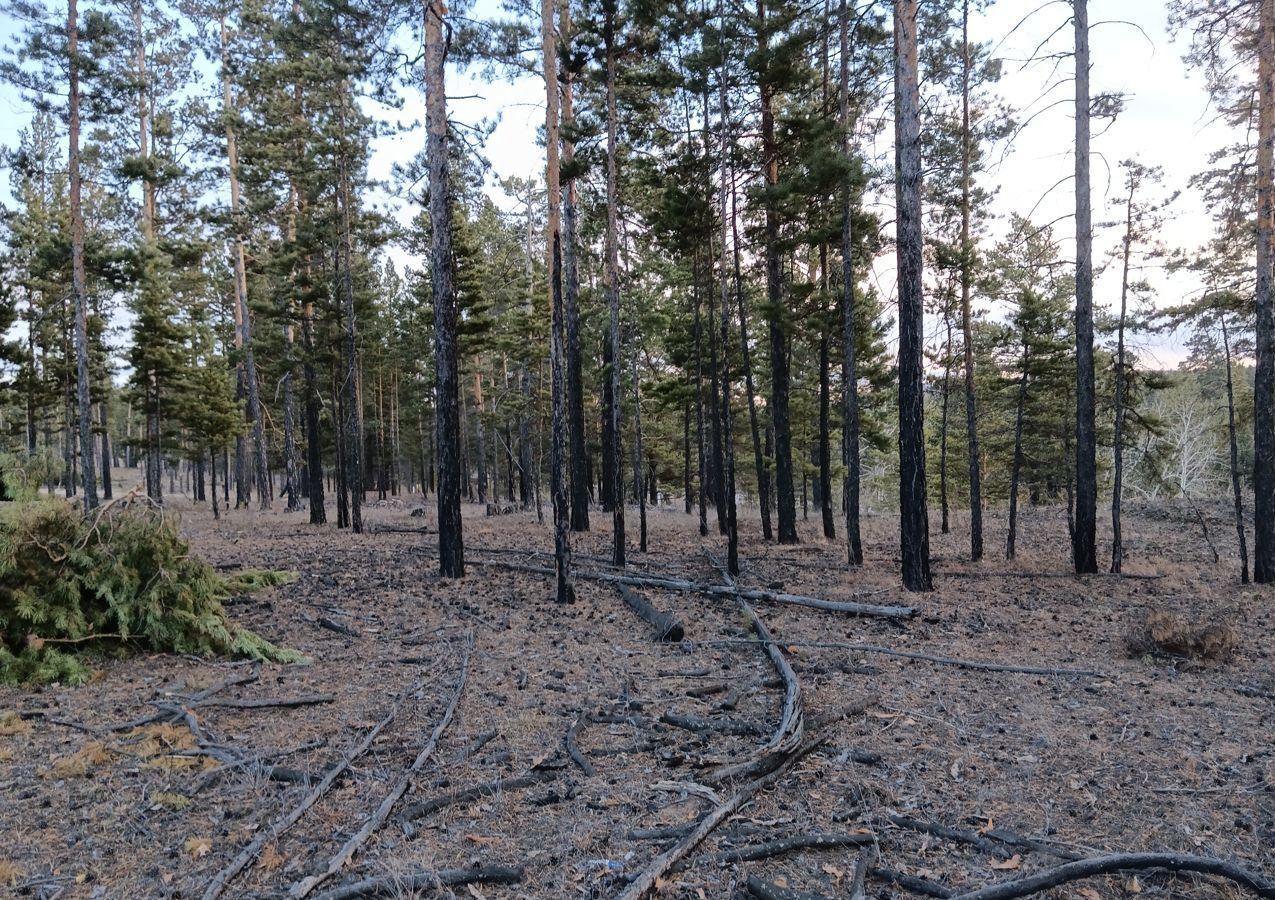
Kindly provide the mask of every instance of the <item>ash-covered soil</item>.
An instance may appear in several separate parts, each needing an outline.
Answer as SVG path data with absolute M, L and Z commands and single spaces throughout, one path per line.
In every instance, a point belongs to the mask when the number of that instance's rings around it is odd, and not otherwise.
M 197 897 L 256 837 L 294 809 L 380 723 L 381 731 L 292 826 L 264 842 L 222 896 L 278 897 L 326 866 L 414 762 L 460 686 L 455 714 L 385 822 L 313 896 L 365 878 L 400 878 L 395 896 L 609 898 L 740 785 L 708 782 L 718 766 L 746 759 L 769 740 L 784 710 L 785 686 L 733 598 L 639 586 L 643 597 L 683 621 L 685 641 L 657 642 L 611 584 L 578 578 L 576 605 L 555 605 L 548 576 L 478 563 L 550 566 L 551 531 L 530 512 L 488 518 L 466 507 L 467 578 L 437 577 L 432 499 L 423 517 L 411 517 L 412 502 L 371 506 L 363 536 L 308 526 L 304 513 L 180 511 L 195 550 L 219 566 L 296 570 L 297 582 L 234 602 L 231 615 L 278 643 L 307 653 L 309 666 L 264 666 L 158 655 L 97 659 L 100 676 L 82 688 L 0 689 L 0 893 L 21 897 Z M 748 800 L 658 884 L 662 897 L 744 898 L 748 875 L 813 896 L 848 897 L 863 841 L 880 847 L 866 896 L 909 896 L 891 872 L 959 892 L 1107 851 L 1176 851 L 1231 860 L 1275 881 L 1275 593 L 1239 585 L 1224 504 L 1205 519 L 1222 558 L 1216 563 L 1193 511 L 1164 505 L 1126 510 L 1127 572 L 1147 578 L 1072 577 L 1062 510 L 1027 510 L 1015 562 L 1003 560 L 1004 517 L 989 516 L 987 560 L 969 564 L 962 519 L 932 541 L 937 590 L 912 596 L 899 589 L 895 517 L 865 520 L 866 566 L 848 570 L 842 542 L 824 542 L 815 517 L 801 524 L 802 545 L 764 545 L 755 514 L 742 516 L 741 585 L 822 598 L 919 606 L 914 619 L 889 620 L 762 601 L 753 604 L 801 682 L 805 735 L 827 739 Z M 650 552 L 630 554 L 630 574 L 722 584 L 713 560 L 725 551 L 710 510 L 710 535 L 700 538 L 696 517 L 666 508 L 650 512 Z M 1230 659 L 1194 661 L 1130 652 L 1126 639 L 1151 610 L 1234 627 L 1240 643 Z M 1210 877 L 1149 871 L 1071 882 L 1048 897 L 1240 897 L 1239 887 Z M 405 888 L 412 874 L 480 865 L 523 867 L 517 884 Z M 593 512 L 594 532 L 573 536 L 579 570 L 609 574 L 610 516 Z M 849 845 L 800 849 L 745 863 L 731 854 L 766 842 L 820 832 Z M 834 645 L 862 645 L 952 659 L 1065 670 L 1055 675 L 989 671 Z M 217 701 L 291 700 L 298 706 L 215 705 Z M 176 718 L 122 729 L 168 708 Z M 459 678 L 470 634 L 474 644 L 463 686 Z M 587 767 L 568 754 L 568 731 Z

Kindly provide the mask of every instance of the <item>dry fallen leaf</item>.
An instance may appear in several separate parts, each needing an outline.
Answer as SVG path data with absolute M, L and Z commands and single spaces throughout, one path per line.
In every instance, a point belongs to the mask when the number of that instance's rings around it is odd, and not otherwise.
M 1003 861 L 990 863 L 990 868 L 997 870 L 1016 870 L 1021 868 L 1021 855 L 1015 854 L 1010 858 Z
M 1080 900 L 1102 900 L 1101 896 L 1096 889 L 1089 887 L 1084 887 L 1077 890 L 1077 895 Z
M 205 837 L 192 837 L 187 839 L 184 845 L 186 852 L 197 859 L 205 856 L 212 851 L 212 839 Z
M 1135 875 L 1126 881 L 1123 888 L 1130 894 L 1137 894 L 1141 893 L 1143 889 L 1139 880 Z
M 987 834 L 994 829 L 993 819 L 989 817 L 986 824 L 977 829 L 978 834 L 983 835 Z
M 489 846 L 498 843 L 499 839 L 495 837 L 477 834 L 466 834 L 463 839 L 469 842 L 483 846 Z
M 824 864 L 822 867 L 822 871 L 826 874 L 834 878 L 835 883 L 839 886 L 845 874 L 844 870 L 830 864 Z

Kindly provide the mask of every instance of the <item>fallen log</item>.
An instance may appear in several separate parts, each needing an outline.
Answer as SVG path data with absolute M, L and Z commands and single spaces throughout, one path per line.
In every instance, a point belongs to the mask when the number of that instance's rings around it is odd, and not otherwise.
M 672 616 L 657 609 L 629 585 L 621 582 L 616 585 L 626 605 L 643 620 L 654 628 L 656 641 L 680 642 L 685 636 L 684 626 Z
M 460 672 L 452 697 L 442 716 L 411 765 L 398 776 L 374 812 L 368 817 L 360 828 L 331 858 L 323 871 L 305 878 L 294 886 L 289 895 L 294 900 L 301 900 L 325 880 L 342 869 L 355 853 L 386 821 L 393 807 L 404 795 L 412 778 L 433 754 L 441 737 L 453 718 L 466 683 L 474 644 L 474 636 L 471 630 L 466 634 Z
M 850 900 L 867 900 L 866 881 L 867 875 L 879 856 L 879 846 L 874 843 L 862 848 L 858 855 L 850 889 Z
M 1176 873 L 1189 872 L 1222 877 L 1266 900 L 1275 900 L 1275 883 L 1250 870 L 1230 861 L 1184 854 L 1142 852 L 1116 854 L 1073 861 L 1031 876 L 988 886 L 974 891 L 953 895 L 953 900 L 1009 900 L 1030 895 L 1081 879 L 1118 872 L 1161 869 Z
M 328 694 L 313 694 L 287 698 L 272 698 L 222 699 L 212 698 L 192 701 L 183 705 L 187 708 L 206 708 L 210 707 L 240 709 L 293 708 L 330 703 L 335 700 L 335 696 Z
M 946 900 L 954 896 L 954 892 L 943 885 L 927 879 L 885 868 L 874 867 L 871 872 L 872 876 L 878 879 L 898 886 L 912 893 Z
M 742 736 L 754 736 L 765 733 L 765 729 L 756 723 L 729 719 L 706 719 L 668 709 L 661 715 L 660 720 L 666 724 L 699 734 L 714 733 Z
M 734 794 L 703 817 L 693 830 L 674 846 L 655 857 L 641 873 L 618 896 L 615 900 L 641 900 L 669 870 L 689 854 L 720 824 L 732 815 L 760 790 L 789 772 L 794 765 L 824 742 L 825 737 L 821 735 L 811 739 L 791 750 L 777 767 L 766 774 L 747 782 Z
M 425 891 L 439 888 L 481 883 L 490 884 L 514 884 L 521 880 L 523 873 L 522 867 L 489 865 L 473 868 L 445 870 L 362 880 L 318 895 L 317 900 L 352 900 L 356 898 L 397 895 L 405 891 Z
M 871 846 L 877 837 L 870 833 L 804 833 L 718 852 L 706 858 L 708 862 L 723 864 L 753 861 L 770 858 L 792 852 L 810 849 L 821 849 Z
M 837 601 L 760 589 L 702 583 L 670 577 L 626 575 L 573 569 L 572 577 L 606 583 L 668 590 L 683 593 L 698 593 L 710 595 L 736 597 L 751 601 L 790 604 L 860 616 L 905 619 L 915 617 L 919 611 L 916 607 L 894 606 L 867 604 L 850 601 Z M 555 569 L 547 567 L 493 560 L 478 559 L 472 563 L 479 567 L 492 567 L 541 575 L 556 575 Z

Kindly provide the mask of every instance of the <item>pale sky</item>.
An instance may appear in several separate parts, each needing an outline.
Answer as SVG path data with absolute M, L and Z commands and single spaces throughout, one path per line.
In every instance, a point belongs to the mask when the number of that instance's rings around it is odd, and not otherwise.
M 1094 223 L 1107 222 L 1116 212 L 1109 202 L 1120 191 L 1118 162 L 1129 157 L 1165 168 L 1165 191 L 1183 191 L 1167 222 L 1162 238 L 1173 247 L 1195 247 L 1208 237 L 1211 227 L 1199 201 L 1185 186 L 1190 175 L 1204 167 L 1209 153 L 1227 142 L 1226 129 L 1214 123 L 1199 73 L 1187 70 L 1181 59 L 1184 46 L 1169 40 L 1165 0 L 1091 0 L 1092 92 L 1116 91 L 1128 95 L 1124 113 L 1104 132 L 1095 131 L 1093 170 Z M 1012 213 L 1029 214 L 1038 225 L 1057 219 L 1055 232 L 1070 255 L 1074 228 L 1069 217 L 1074 205 L 1071 180 L 1073 127 L 1070 103 L 1065 102 L 1038 115 L 1017 137 L 1011 150 L 985 179 L 999 190 L 994 207 L 1002 223 Z M 454 120 L 469 123 L 498 116 L 499 123 L 485 150 L 497 176 L 543 174 L 543 150 L 536 143 L 536 129 L 543 124 L 544 82 L 535 76 L 484 84 L 465 74 L 449 73 L 450 113 Z M 1053 76 L 1064 81 L 1044 97 L 1050 64 L 1022 65 L 1018 62 L 1067 19 L 1069 4 L 1058 0 L 1041 7 L 1041 0 L 1000 0 L 990 11 L 971 21 L 971 40 L 996 42 L 996 53 L 1007 60 L 999 89 L 1014 110 L 1035 110 L 1071 96 L 1071 62 L 1065 59 Z M 373 178 L 387 178 L 393 164 L 411 158 L 424 144 L 423 126 L 374 141 L 371 168 Z M 12 144 L 31 115 L 11 88 L 0 88 L 0 142 Z M 1173 305 L 1199 288 L 1185 276 L 1154 279 L 1158 305 Z M 1158 338 L 1146 350 L 1151 365 L 1173 367 L 1183 355 L 1180 339 Z M 893 252 L 880 259 L 873 276 L 884 296 L 893 297 Z M 1118 278 L 1112 270 L 1097 281 L 1096 302 L 1107 306 L 1117 297 Z M 422 96 L 408 92 L 406 109 L 394 115 L 406 122 L 423 122 Z M 864 151 L 888 167 L 892 156 L 888 132 Z M 1096 234 L 1095 263 L 1120 239 L 1115 229 Z M 892 221 L 892 194 L 889 187 L 877 199 L 883 221 Z M 1063 27 L 1047 47 L 1065 51 L 1071 40 L 1071 28 Z M 495 0 L 479 0 L 475 17 L 490 15 L 497 7 Z M 408 222 L 415 211 L 399 203 L 398 216 Z M 1037 7 L 1034 16 L 1010 35 L 1015 24 Z M 1099 23 L 1117 17 L 1139 26 Z M 7 22 L 0 29 L 0 39 L 12 28 Z M 0 193 L 7 195 L 7 177 Z

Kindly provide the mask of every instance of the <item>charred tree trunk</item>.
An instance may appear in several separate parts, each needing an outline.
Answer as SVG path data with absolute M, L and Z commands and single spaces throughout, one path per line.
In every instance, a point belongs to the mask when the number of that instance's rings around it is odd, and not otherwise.
M 564 174 L 563 197 L 563 268 L 566 311 L 566 355 L 569 410 L 570 453 L 571 531 L 582 532 L 589 531 L 589 480 L 585 425 L 583 380 L 579 306 L 579 280 L 577 260 L 577 227 L 578 213 L 575 162 L 573 72 L 568 65 L 562 71 L 562 116 L 564 132 L 562 163 Z M 569 44 L 572 32 L 569 4 L 564 2 L 559 11 L 560 40 Z
M 305 355 L 303 370 L 305 393 L 305 415 L 306 431 L 309 520 L 312 525 L 326 525 L 326 513 L 322 459 L 322 441 L 320 417 L 320 399 L 315 362 L 314 329 L 314 310 L 312 301 L 307 301 L 303 306 L 302 329 L 303 348 Z
M 918 0 L 897 0 L 894 11 L 895 71 L 897 238 L 899 314 L 899 398 L 900 528 L 903 584 L 910 591 L 929 591 L 932 587 L 929 551 L 924 430 L 923 321 L 923 287 L 920 126 L 917 41 Z
M 758 496 L 764 541 L 774 540 L 771 519 L 770 485 L 761 436 L 761 430 L 757 408 L 747 324 L 748 319 L 746 299 L 741 270 L 741 253 L 738 229 L 737 198 L 735 191 L 735 169 L 731 168 L 731 218 L 734 285 L 739 318 L 741 357 L 748 405 L 750 432 L 753 450 L 755 471 L 758 487 Z
M 1134 190 L 1136 179 L 1131 179 L 1126 212 L 1126 231 L 1122 244 L 1122 273 L 1120 305 L 1117 327 L 1116 381 L 1114 404 L 1113 459 L 1112 527 L 1113 531 L 1111 572 L 1117 574 L 1121 573 L 1123 554 L 1121 512 L 1124 466 L 1123 461 L 1123 451 L 1127 381 L 1125 337 L 1130 268 L 1134 225 L 1133 220 Z
M 1087 0 L 1073 0 L 1073 20 L 1075 36 L 1075 173 L 1076 195 L 1076 367 L 1075 527 L 1073 531 L 1073 560 L 1076 573 L 1095 573 L 1097 569 L 1096 542 L 1096 502 L 1097 498 L 1093 318 L 1092 219 L 1091 215 L 1089 49 Z
M 964 0 L 962 8 L 962 142 L 961 295 L 961 322 L 964 356 L 964 378 L 969 487 L 971 560 L 977 561 L 983 558 L 983 538 L 981 466 L 977 429 L 977 415 L 971 298 L 974 246 L 971 236 L 972 203 L 971 198 L 973 139 L 970 121 L 970 82 L 971 54 L 968 34 L 969 0 Z
M 1275 215 L 1275 0 L 1260 0 L 1259 29 L 1259 113 L 1258 146 L 1256 282 L 1256 366 L 1254 396 L 1254 520 L 1253 579 L 1258 584 L 1275 582 L 1275 295 L 1272 268 L 1275 263 L 1275 250 L 1272 246 Z
M 609 311 L 609 336 L 611 363 L 608 373 L 611 395 L 611 478 L 613 537 L 613 561 L 616 566 L 625 566 L 625 536 L 622 452 L 620 367 L 622 359 L 620 324 L 620 295 L 618 231 L 618 173 L 615 22 L 616 4 L 613 0 L 604 1 L 603 35 L 606 67 L 605 80 L 607 134 L 606 155 L 606 195 L 607 199 L 605 237 L 606 293 Z M 551 50 L 546 43 L 546 55 Z
M 438 470 L 438 516 L 440 575 L 457 579 L 465 574 L 460 495 L 461 491 L 457 311 L 453 280 L 452 214 L 450 197 L 445 77 L 446 39 L 444 35 L 446 6 L 432 0 L 425 7 L 425 44 L 427 107 L 427 159 L 430 195 L 432 288 L 434 304 L 434 343 L 436 374 L 436 435 Z
M 784 312 L 779 233 L 779 215 L 773 193 L 778 184 L 779 169 L 778 148 L 775 131 L 774 97 L 775 89 L 768 66 L 764 62 L 761 77 L 761 137 L 765 181 L 768 188 L 765 205 L 765 257 L 772 374 L 771 418 L 775 440 L 775 469 L 778 521 L 778 541 L 783 544 L 798 543 L 789 405 L 789 379 L 788 326 Z M 769 52 L 766 24 L 766 0 L 757 0 L 760 40 L 759 57 L 764 61 Z
M 554 0 L 542 0 L 542 43 L 547 104 L 546 113 L 546 172 L 548 207 L 546 227 L 551 319 L 550 361 L 552 414 L 550 456 L 550 476 L 554 526 L 557 603 L 572 603 L 575 599 L 570 577 L 571 553 L 569 534 L 570 517 L 567 466 L 567 417 L 566 328 L 562 286 L 562 267 L 559 141 L 560 111 L 555 29 Z M 608 166 L 608 231 L 610 235 L 609 263 L 616 253 L 614 226 L 615 190 L 614 8 L 608 5 L 607 22 Z M 611 270 L 612 310 L 613 321 L 618 315 L 618 265 Z M 617 565 L 623 562 L 622 533 L 617 535 Z M 617 490 L 617 506 L 622 524 L 622 497 Z M 618 346 L 613 348 L 616 366 L 620 358 Z M 618 345 L 618 333 L 612 340 Z
M 1249 584 L 1249 559 L 1244 521 L 1243 496 L 1240 477 L 1232 366 L 1229 332 L 1226 321 L 1226 314 L 1223 310 L 1220 317 L 1227 374 L 1226 382 L 1227 396 L 1229 462 L 1238 544 L 1241 566 L 1241 584 Z
M 68 164 L 72 267 L 72 292 L 75 310 L 75 338 L 77 383 L 76 396 L 83 502 L 85 512 L 95 509 L 99 504 L 95 471 L 87 320 L 89 303 L 85 262 L 85 225 L 83 213 L 80 138 L 80 62 L 78 52 L 78 0 L 69 0 L 67 30 L 69 65 L 68 118 Z

